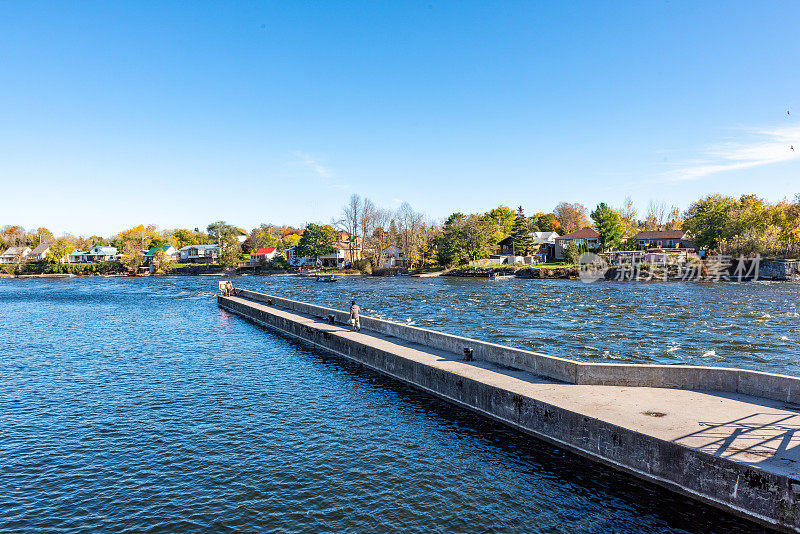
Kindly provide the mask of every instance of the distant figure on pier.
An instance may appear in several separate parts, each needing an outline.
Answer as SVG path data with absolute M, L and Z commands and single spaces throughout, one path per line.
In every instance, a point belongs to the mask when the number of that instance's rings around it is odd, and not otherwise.
M 232 282 L 228 281 L 220 281 L 219 284 L 219 289 L 221 292 L 223 296 L 229 296 L 234 293 L 233 292 L 233 287 Z
M 353 331 L 360 331 L 360 307 L 357 305 L 355 300 L 352 299 L 350 309 L 350 322 L 352 326 Z

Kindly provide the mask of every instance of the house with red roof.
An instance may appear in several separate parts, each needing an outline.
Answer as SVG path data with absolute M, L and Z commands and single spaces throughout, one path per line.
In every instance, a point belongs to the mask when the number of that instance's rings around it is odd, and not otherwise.
M 250 264 L 258 264 L 263 261 L 268 262 L 273 260 L 276 254 L 276 248 L 260 248 L 256 251 L 250 254 Z
M 600 235 L 594 228 L 587 227 L 577 231 L 555 238 L 555 259 L 564 259 L 564 250 L 571 244 L 578 246 L 585 245 L 589 250 L 596 249 L 600 247 L 599 239 Z

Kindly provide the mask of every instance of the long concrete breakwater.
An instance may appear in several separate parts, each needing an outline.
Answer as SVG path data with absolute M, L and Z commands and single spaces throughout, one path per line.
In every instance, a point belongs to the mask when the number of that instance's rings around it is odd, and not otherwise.
M 353 332 L 346 326 L 348 312 L 239 289 L 236 296 L 218 298 L 219 307 L 308 342 L 544 440 L 684 494 L 781 530 L 800 532 L 800 378 L 741 370 L 703 367 L 582 363 L 364 316 L 361 332 Z M 472 348 L 475 361 L 463 361 L 463 348 Z

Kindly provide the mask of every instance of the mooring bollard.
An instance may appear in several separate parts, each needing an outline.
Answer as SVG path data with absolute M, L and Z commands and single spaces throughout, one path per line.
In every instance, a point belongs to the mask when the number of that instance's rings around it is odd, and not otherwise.
M 473 353 L 474 355 L 474 351 L 472 348 L 466 347 L 463 349 L 464 357 L 464 361 L 472 361 L 474 360 Z
M 273 304 L 272 300 L 270 299 L 267 300 L 267 305 L 270 306 Z
M 334 314 L 330 314 L 328 315 L 327 316 L 327 321 L 331 324 L 335 324 L 335 316 Z

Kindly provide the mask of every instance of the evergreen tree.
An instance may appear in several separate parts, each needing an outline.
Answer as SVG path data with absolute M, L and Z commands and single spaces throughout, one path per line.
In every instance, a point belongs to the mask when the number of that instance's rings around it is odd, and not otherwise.
M 388 234 L 388 241 L 389 245 L 399 245 L 399 236 L 396 223 L 393 218 L 390 222 Z
M 522 209 L 521 205 L 516 212 L 511 234 L 513 239 L 515 254 L 520 255 L 527 255 L 533 253 L 537 249 L 530 231 L 527 220 Z
M 604 250 L 611 248 L 619 248 L 622 243 L 623 229 L 619 215 L 605 203 L 600 203 L 597 208 L 590 214 L 595 223 L 597 230 L 600 235 L 599 240 L 601 245 L 601 249 Z

